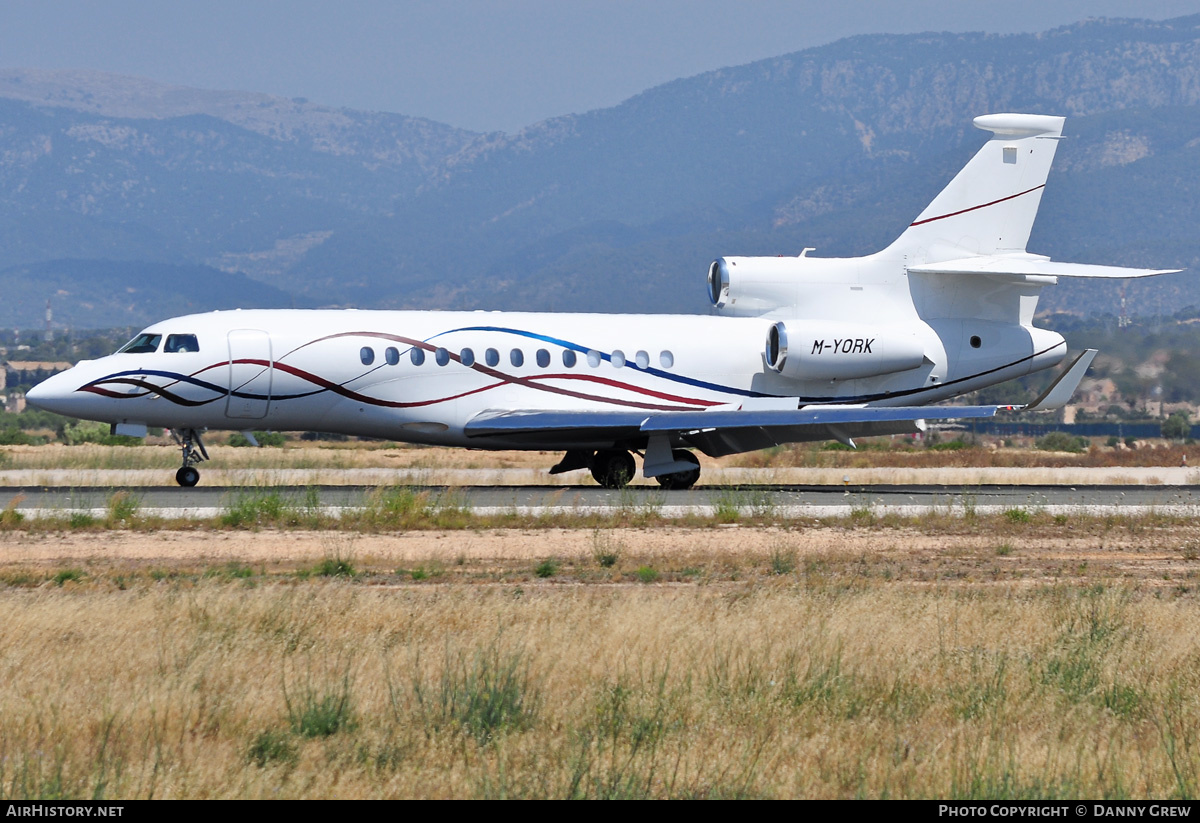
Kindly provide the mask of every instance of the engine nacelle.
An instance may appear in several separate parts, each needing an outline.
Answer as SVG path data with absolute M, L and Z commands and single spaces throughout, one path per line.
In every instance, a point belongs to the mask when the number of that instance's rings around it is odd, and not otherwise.
M 731 310 L 737 314 L 751 314 L 764 312 L 796 304 L 797 288 L 804 283 L 805 264 L 810 262 L 806 258 L 788 257 L 722 257 L 711 264 L 708 276 L 708 295 L 711 303 L 719 310 Z
M 791 257 L 721 257 L 710 265 L 707 281 L 709 300 L 720 315 L 753 316 L 802 305 L 812 297 L 813 289 L 857 283 L 861 260 L 853 258 L 809 258 L 806 249 L 803 255 Z
M 862 378 L 910 370 L 921 366 L 925 359 L 924 345 L 915 333 L 900 329 L 870 325 L 808 321 L 780 321 L 769 328 L 766 342 L 765 357 L 768 367 L 788 378 L 799 380 L 835 380 Z

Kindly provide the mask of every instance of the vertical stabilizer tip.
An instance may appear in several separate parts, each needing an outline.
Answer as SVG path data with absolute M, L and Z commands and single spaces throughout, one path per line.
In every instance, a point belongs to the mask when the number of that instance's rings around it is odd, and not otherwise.
M 979 129 L 992 132 L 997 135 L 1009 137 L 1027 137 L 1043 135 L 1060 136 L 1066 118 L 1059 116 L 1039 115 L 1012 113 L 998 113 L 976 117 L 972 123 Z

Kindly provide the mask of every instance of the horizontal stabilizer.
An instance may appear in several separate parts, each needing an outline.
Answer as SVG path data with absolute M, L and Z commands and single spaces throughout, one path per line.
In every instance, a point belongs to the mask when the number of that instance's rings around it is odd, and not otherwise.
M 1181 269 L 1158 270 L 1056 262 L 1040 255 L 991 255 L 959 259 L 938 263 L 908 266 L 909 273 L 930 274 L 982 275 L 1014 277 L 1034 276 L 1039 277 L 1074 277 L 1120 279 L 1145 277 L 1177 272 Z

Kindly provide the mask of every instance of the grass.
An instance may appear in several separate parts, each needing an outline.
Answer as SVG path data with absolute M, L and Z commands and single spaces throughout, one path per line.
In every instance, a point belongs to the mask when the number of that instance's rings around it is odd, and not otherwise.
M 334 555 L 324 557 L 308 571 L 312 576 L 323 577 L 339 577 L 352 578 L 356 575 L 356 571 L 352 563 L 351 559 Z
M 1027 509 L 1020 507 L 1015 507 L 1004 510 L 1003 514 L 1005 519 L 1014 524 L 1025 524 L 1030 523 L 1033 519 L 1033 514 Z
M 504 650 L 494 644 L 468 655 L 446 650 L 438 677 L 428 675 L 418 659 L 412 680 L 412 694 L 426 734 L 431 736 L 445 730 L 465 733 L 481 745 L 498 741 L 502 735 L 526 730 L 534 726 L 541 706 L 540 684 L 532 672 L 522 649 Z M 392 690 L 396 687 L 389 682 L 393 708 L 400 702 Z
M 1195 797 L 1199 767 L 1200 620 L 1192 598 L 1169 599 L 1110 585 L 997 588 L 910 587 L 879 583 L 650 588 L 466 586 L 385 591 L 368 584 L 242 587 L 237 580 L 215 577 L 115 590 L 90 575 L 79 586 L 51 587 L 37 597 L 0 595 L 0 656 L 6 667 L 0 686 L 0 798 L 383 797 L 922 797 L 1019 799 L 1029 797 Z
M 721 460 L 719 465 L 733 467 L 807 468 L 843 468 L 868 466 L 908 468 L 977 466 L 984 467 L 1117 467 L 1180 466 L 1186 454 L 1188 465 L 1200 465 L 1200 445 L 1156 441 L 1153 448 L 1113 449 L 1096 440 L 1078 454 L 1037 450 L 1029 437 L 1022 440 L 1022 448 L 1004 447 L 970 445 L 955 441 L 929 448 L 898 439 L 864 439 L 857 450 L 817 443 L 802 443 L 752 452 Z M 290 441 L 282 448 L 245 449 L 222 445 L 221 433 L 210 433 L 208 444 L 213 460 L 209 470 L 336 470 L 378 468 L 406 468 L 422 470 L 490 468 L 545 468 L 557 458 L 552 454 L 511 452 L 482 453 L 381 442 L 358 441 L 310 443 Z M 178 449 L 173 445 L 147 445 L 136 448 L 88 443 L 80 445 L 0 445 L 0 467 L 16 470 L 42 470 L 65 469 L 112 471 L 155 470 L 169 476 L 178 466 Z
M 108 498 L 106 524 L 110 527 L 118 527 L 131 525 L 137 518 L 140 505 L 140 499 L 126 491 L 120 490 L 111 494 Z
M 787 575 L 795 571 L 797 564 L 797 552 L 795 548 L 785 545 L 777 545 L 772 548 L 769 560 L 771 572 L 776 575 Z
M 241 492 L 220 516 L 220 523 L 225 526 L 236 528 L 256 527 L 283 522 L 284 514 L 291 508 L 277 491 L 266 491 Z
M 743 492 L 736 488 L 725 488 L 720 491 L 714 501 L 713 517 L 718 523 L 731 524 L 738 522 L 742 517 L 742 508 L 747 505 L 747 499 Z
M 56 573 L 52 578 L 53 582 L 58 586 L 62 586 L 68 582 L 77 582 L 83 580 L 85 575 L 81 570 L 72 568 L 62 570 Z
M 592 531 L 592 558 L 598 567 L 608 569 L 615 567 L 620 560 L 625 548 L 623 542 L 614 537 L 611 531 L 597 529 Z
M 661 573 L 652 566 L 644 565 L 637 568 L 635 574 L 638 581 L 644 584 L 648 584 L 658 582 L 661 577 Z
M 348 667 L 339 681 L 321 686 L 313 685 L 310 672 L 297 692 L 289 693 L 286 681 L 283 686 L 283 695 L 289 727 L 294 734 L 302 738 L 325 738 L 339 733 L 352 731 L 358 725 L 353 707 L 352 682 Z
M 294 765 L 298 759 L 299 748 L 289 735 L 279 730 L 269 729 L 256 734 L 247 749 L 246 756 L 247 761 L 262 768 L 274 764 Z

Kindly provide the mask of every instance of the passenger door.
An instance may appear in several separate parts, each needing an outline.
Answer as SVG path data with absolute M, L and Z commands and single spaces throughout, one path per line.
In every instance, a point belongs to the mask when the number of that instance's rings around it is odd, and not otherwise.
M 270 404 L 273 363 L 270 337 L 264 330 L 232 330 L 228 334 L 229 365 L 226 416 L 230 418 L 247 419 L 261 419 L 266 417 Z

